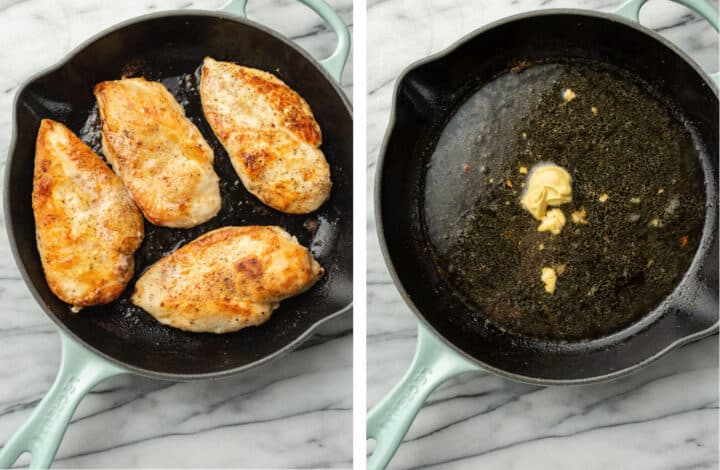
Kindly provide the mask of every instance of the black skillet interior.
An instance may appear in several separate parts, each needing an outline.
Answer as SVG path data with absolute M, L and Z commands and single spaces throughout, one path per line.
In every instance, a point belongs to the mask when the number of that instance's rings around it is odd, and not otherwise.
M 16 140 L 8 164 L 7 212 L 18 259 L 45 310 L 63 327 L 101 353 L 144 374 L 174 378 L 227 374 L 285 351 L 318 322 L 346 309 L 352 300 L 352 118 L 349 104 L 318 66 L 286 40 L 258 26 L 214 14 L 185 12 L 142 19 L 105 34 L 72 56 L 66 64 L 33 80 L 20 93 L 17 100 Z M 165 82 L 215 151 L 215 168 L 220 178 L 223 202 L 220 214 L 206 224 L 187 230 L 160 228 L 146 222 L 144 243 L 136 255 L 136 273 L 121 299 L 106 306 L 92 307 L 75 315 L 50 292 L 45 281 L 35 243 L 31 197 L 35 139 L 41 118 L 51 118 L 66 124 L 102 155 L 93 87 L 99 81 L 119 78 L 123 75 L 140 76 Z M 279 225 L 308 247 L 327 271 L 322 280 L 308 292 L 285 301 L 266 324 L 226 335 L 192 334 L 160 325 L 147 313 L 129 303 L 128 297 L 138 276 L 154 261 L 203 233 L 225 225 Z M 317 211 L 308 215 L 286 215 L 268 208 L 244 189 L 223 150 L 202 115 L 195 73 L 206 55 L 274 72 L 308 101 L 323 132 L 322 148 L 331 166 L 333 185 L 331 198 Z
M 382 243 L 395 280 L 418 316 L 458 350 L 486 367 L 516 379 L 534 382 L 577 382 L 595 380 L 624 373 L 657 356 L 670 345 L 716 329 L 718 320 L 718 258 L 717 221 L 718 100 L 716 93 L 697 69 L 679 55 L 672 47 L 635 27 L 605 15 L 572 11 L 556 11 L 523 15 L 500 22 L 472 35 L 450 51 L 429 59 L 411 68 L 398 82 L 392 127 L 386 136 L 376 193 Z M 613 64 L 637 74 L 680 109 L 702 138 L 709 157 L 702 163 L 708 204 L 702 243 L 692 265 L 680 285 L 668 299 L 637 323 L 617 333 L 596 340 L 559 343 L 517 337 L 501 331 L 468 310 L 438 274 L 421 221 L 423 189 L 422 182 L 426 163 L 438 137 L 454 110 L 467 96 L 481 85 L 521 61 L 541 61 L 555 58 L 584 58 Z

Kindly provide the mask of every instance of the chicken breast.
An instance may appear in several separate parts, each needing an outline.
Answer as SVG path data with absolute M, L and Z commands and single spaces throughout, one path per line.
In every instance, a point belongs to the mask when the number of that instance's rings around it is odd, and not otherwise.
M 243 227 L 224 227 L 205 234 L 155 263 L 137 281 L 131 301 L 151 314 L 161 323 L 190 332 L 225 333 L 264 323 L 283 299 L 296 295 L 310 288 L 323 274 L 323 269 L 312 257 L 308 250 L 299 244 L 295 238 L 279 227 L 267 226 L 247 226 Z
M 202 67 L 200 94 L 204 113 L 215 134 L 226 150 L 236 171 L 245 187 L 265 204 L 277 210 L 292 214 L 304 214 L 316 210 L 328 199 L 332 185 L 329 165 L 319 147 L 322 142 L 321 131 L 307 102 L 277 77 L 264 71 L 206 58 Z
M 98 102 L 102 125 L 103 150 L 109 162 L 131 192 L 133 198 L 148 220 L 156 225 L 177 228 L 189 228 L 207 221 L 217 214 L 221 205 L 219 179 L 213 168 L 214 154 L 198 129 L 185 115 L 183 109 L 168 90 L 161 83 L 148 81 L 143 78 L 132 78 L 115 81 L 107 81 L 96 85 L 94 92 Z
M 35 219 L 37 245 L 46 279 L 52 292 L 76 311 L 82 307 L 108 303 L 118 298 L 133 275 L 134 267 L 133 255 L 144 238 L 143 218 L 122 182 L 112 171 L 105 162 L 64 125 L 45 118 L 41 123 L 36 144 L 32 205 Z

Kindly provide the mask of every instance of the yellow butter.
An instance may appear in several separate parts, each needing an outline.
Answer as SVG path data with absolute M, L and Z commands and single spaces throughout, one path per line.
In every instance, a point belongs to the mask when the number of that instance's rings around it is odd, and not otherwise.
M 526 189 L 521 200 L 523 207 L 538 220 L 542 220 L 546 214 L 548 206 L 558 206 L 572 201 L 572 182 L 570 174 L 561 167 L 553 164 L 543 164 L 535 168 L 531 173 L 526 184 Z
M 546 267 L 542 268 L 541 280 L 545 285 L 545 291 L 550 294 L 553 294 L 556 288 L 557 280 L 557 274 L 553 268 Z
M 548 211 L 543 219 L 537 229 L 540 232 L 548 231 L 555 235 L 559 234 L 566 223 L 566 217 L 560 209 L 555 208 Z

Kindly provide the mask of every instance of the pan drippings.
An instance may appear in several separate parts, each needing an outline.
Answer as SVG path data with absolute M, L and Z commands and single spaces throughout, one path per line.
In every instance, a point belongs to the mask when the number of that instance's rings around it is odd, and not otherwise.
M 460 106 L 445 128 L 430 159 L 424 183 L 424 223 L 443 277 L 473 310 L 496 325 L 517 334 L 555 340 L 596 338 L 614 332 L 640 319 L 671 292 L 689 266 L 699 243 L 703 221 L 705 197 L 699 154 L 703 151 L 691 127 L 686 125 L 637 78 L 612 66 L 593 62 L 536 64 L 523 70 L 504 74 L 479 89 Z M 561 232 L 537 231 L 538 222 L 519 204 L 531 168 L 542 162 L 551 162 L 567 170 L 572 178 L 572 201 L 560 207 L 567 221 Z M 553 292 L 546 289 L 549 270 L 556 274 Z

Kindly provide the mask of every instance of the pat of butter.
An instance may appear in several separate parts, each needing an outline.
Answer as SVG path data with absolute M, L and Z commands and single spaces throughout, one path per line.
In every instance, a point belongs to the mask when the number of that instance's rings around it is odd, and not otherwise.
M 553 164 L 544 164 L 535 168 L 531 173 L 528 179 L 525 192 L 521 200 L 521 202 L 525 209 L 538 220 L 542 220 L 546 214 L 548 206 L 558 206 L 572 201 L 572 182 L 570 174 L 562 168 Z
M 540 232 L 548 231 L 555 235 L 559 234 L 566 223 L 566 218 L 562 211 L 562 210 L 556 208 L 548 211 L 543 219 L 537 229 Z
M 557 274 L 555 270 L 547 267 L 542 268 L 541 280 L 545 285 L 545 291 L 550 294 L 553 294 L 556 288 L 557 280 Z

